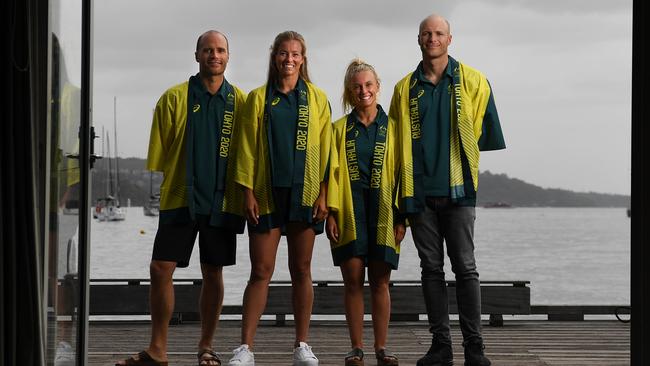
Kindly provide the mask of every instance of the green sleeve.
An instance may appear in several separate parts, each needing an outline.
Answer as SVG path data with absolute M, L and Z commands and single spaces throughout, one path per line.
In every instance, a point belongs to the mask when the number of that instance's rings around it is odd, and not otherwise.
M 490 90 L 490 95 L 482 124 L 482 132 L 478 142 L 479 150 L 482 151 L 498 150 L 506 148 L 505 141 L 503 136 L 501 127 L 492 90 Z

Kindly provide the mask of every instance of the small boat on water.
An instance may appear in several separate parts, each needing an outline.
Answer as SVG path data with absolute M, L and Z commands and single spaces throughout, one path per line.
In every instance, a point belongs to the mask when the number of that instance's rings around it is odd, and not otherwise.
M 98 199 L 95 208 L 93 215 L 94 218 L 98 219 L 98 221 L 120 221 L 125 220 L 126 216 L 124 210 L 120 205 L 118 200 L 110 195 Z
M 160 200 L 160 195 L 158 194 L 153 194 L 155 195 L 151 195 L 149 200 L 143 207 L 143 212 L 145 216 L 159 216 Z
M 150 172 L 150 194 L 148 202 L 143 206 L 143 212 L 145 216 L 159 216 L 160 200 L 160 193 L 153 193 L 153 172 Z
M 110 143 L 107 131 L 105 137 L 108 156 L 106 160 L 107 165 L 106 196 L 97 199 L 95 209 L 92 216 L 99 221 L 120 221 L 125 220 L 126 216 L 124 209 L 120 206 L 119 195 L 120 191 L 119 178 L 119 161 L 117 151 L 117 133 L 115 132 L 115 141 L 114 145 L 115 157 L 115 172 L 113 173 Z M 115 131 L 117 130 L 116 115 L 116 98 L 114 98 L 114 119 Z
M 489 202 L 483 205 L 483 208 L 512 208 L 514 207 L 510 204 L 505 202 L 500 202 L 502 201 L 498 202 Z

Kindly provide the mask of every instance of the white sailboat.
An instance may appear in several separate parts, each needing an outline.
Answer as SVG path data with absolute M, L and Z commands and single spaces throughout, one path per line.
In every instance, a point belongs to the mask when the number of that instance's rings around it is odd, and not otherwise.
M 95 210 L 93 216 L 100 221 L 120 221 L 125 220 L 126 216 L 124 209 L 120 206 L 119 195 L 119 162 L 117 156 L 117 140 L 116 105 L 116 98 L 114 98 L 114 117 L 115 139 L 115 181 L 113 181 L 113 174 L 111 160 L 111 152 L 108 134 L 106 132 L 107 158 L 107 169 L 108 175 L 106 191 L 106 196 L 98 199 L 96 203 Z
M 153 172 L 150 172 L 150 188 L 149 193 L 150 193 L 148 202 L 143 206 L 143 212 L 145 216 L 159 216 L 160 202 L 160 193 L 153 194 Z

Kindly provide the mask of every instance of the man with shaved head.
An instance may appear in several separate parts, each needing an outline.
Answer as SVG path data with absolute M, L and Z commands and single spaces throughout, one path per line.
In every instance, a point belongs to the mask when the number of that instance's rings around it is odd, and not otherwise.
M 418 38 L 422 59 L 415 69 L 395 85 L 389 115 L 396 121 L 401 143 L 400 210 L 408 216 L 415 244 L 420 258 L 422 287 L 432 336 L 432 344 L 425 356 L 418 360 L 417 366 L 441 366 L 454 364 L 450 333 L 448 301 L 444 271 L 444 243 L 456 278 L 456 294 L 460 325 L 463 336 L 465 365 L 475 366 L 491 365 L 485 354 L 481 330 L 481 305 L 479 276 L 476 268 L 473 237 L 480 151 L 505 149 L 505 144 L 491 88 L 484 74 L 447 55 L 452 39 L 449 22 L 441 16 L 432 14 L 420 23 Z
M 197 356 L 199 365 L 210 366 L 221 365 L 220 356 L 213 350 L 212 342 L 219 318 L 224 294 L 222 266 L 234 265 L 236 257 L 236 233 L 242 233 L 244 228 L 243 196 L 231 177 L 234 166 L 229 159 L 237 147 L 232 144 L 238 131 L 241 107 L 245 104 L 246 94 L 225 79 L 224 74 L 229 58 L 228 39 L 220 32 L 212 30 L 204 33 L 198 38 L 194 55 L 200 71 L 188 80 L 165 91 L 158 101 L 155 109 L 151 130 L 147 166 L 149 170 L 163 172 L 158 230 L 155 238 L 150 266 L 150 304 L 152 327 L 149 347 L 138 354 L 115 365 L 167 365 L 167 342 L 168 326 L 174 307 L 174 292 L 172 276 L 177 267 L 187 267 L 197 235 L 199 236 L 200 261 L 203 280 L 199 303 L 201 330 Z

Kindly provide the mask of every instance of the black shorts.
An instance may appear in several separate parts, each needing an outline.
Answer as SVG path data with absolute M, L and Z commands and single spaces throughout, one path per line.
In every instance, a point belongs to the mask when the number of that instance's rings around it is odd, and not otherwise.
M 152 260 L 170 261 L 177 262 L 177 267 L 183 268 L 188 266 L 197 233 L 199 234 L 200 263 L 218 266 L 225 266 L 234 265 L 236 261 L 236 233 L 232 230 L 209 225 L 209 216 L 203 215 L 196 215 L 196 220 L 188 223 L 159 225 L 154 244 Z
M 273 213 L 274 218 L 274 222 L 277 223 L 277 227 L 282 227 L 284 232 L 287 223 L 290 222 L 291 200 L 291 188 L 279 187 L 273 187 L 273 197 L 275 209 Z
M 255 233 L 262 233 L 267 232 L 271 229 L 280 228 L 282 235 L 287 235 L 287 223 L 303 223 L 309 227 L 310 226 L 317 234 L 323 231 L 324 222 L 315 223 L 299 220 L 291 219 L 291 211 L 292 207 L 291 203 L 292 195 L 292 188 L 288 187 L 273 187 L 272 195 L 274 206 L 274 211 L 269 215 L 272 215 L 269 225 L 248 225 L 249 231 Z

